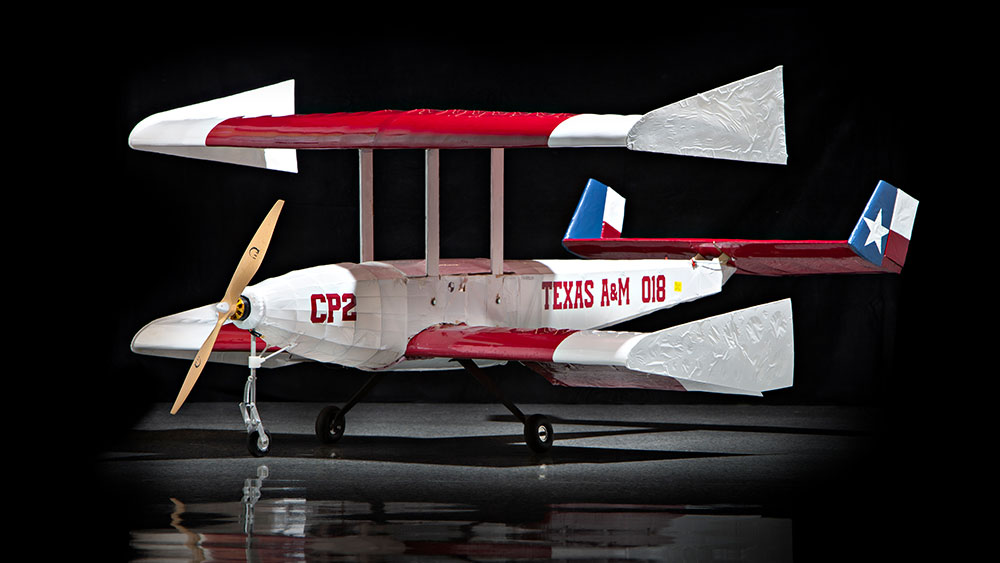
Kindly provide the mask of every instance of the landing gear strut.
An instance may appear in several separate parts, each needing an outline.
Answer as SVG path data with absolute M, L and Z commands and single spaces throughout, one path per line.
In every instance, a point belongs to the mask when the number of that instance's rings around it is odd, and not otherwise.
M 242 416 L 247 429 L 247 449 L 254 457 L 261 457 L 268 454 L 271 443 L 271 438 L 264 426 L 256 406 L 256 371 L 265 361 L 273 356 L 290 348 L 291 346 L 285 347 L 267 356 L 257 355 L 256 348 L 256 342 L 257 334 L 251 330 L 251 344 L 248 362 L 250 373 L 244 388 L 243 400 L 239 405 Z
M 256 457 L 262 457 L 268 453 L 270 446 L 270 435 L 265 429 L 256 406 L 256 369 L 264 362 L 256 353 L 256 335 L 251 331 L 251 353 L 248 361 L 250 372 L 244 390 L 243 400 L 239 405 L 242 416 L 248 432 L 247 445 L 249 452 Z
M 544 453 L 550 450 L 553 444 L 555 436 L 551 422 L 544 415 L 538 414 L 527 416 L 515 405 L 508 400 L 490 377 L 485 374 L 472 360 L 458 360 L 458 362 L 505 406 L 524 426 L 524 434 L 526 445 L 533 451 L 537 453 Z
M 343 407 L 339 407 L 331 405 L 324 408 L 317 417 L 315 425 L 315 434 L 320 441 L 325 444 L 333 444 L 340 440 L 345 430 L 345 415 L 350 410 L 365 396 L 371 391 L 383 376 L 383 372 L 376 372 L 369 379 L 350 399 Z
M 270 446 L 270 435 L 265 429 L 258 412 L 256 405 L 256 379 L 255 368 L 251 367 L 251 372 L 245 385 L 243 402 L 239 404 L 242 416 L 248 432 L 247 445 L 249 452 L 256 457 L 262 457 L 268 453 Z

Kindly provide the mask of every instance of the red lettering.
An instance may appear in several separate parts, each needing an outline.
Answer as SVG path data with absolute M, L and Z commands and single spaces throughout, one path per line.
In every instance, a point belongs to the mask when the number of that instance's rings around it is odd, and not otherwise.
M 629 296 L 629 284 L 630 278 L 625 278 L 624 285 L 621 278 L 619 278 L 618 283 L 618 300 L 620 306 L 623 297 L 626 305 L 630 303 Z
M 551 308 L 555 310 L 590 308 L 594 307 L 596 303 L 595 286 L 597 280 L 581 279 L 582 280 L 558 281 L 545 281 L 540 284 L 544 295 L 544 309 L 549 309 L 551 300 Z M 606 278 L 601 280 L 601 290 L 600 307 L 610 306 L 616 300 L 620 306 L 622 299 L 628 301 L 629 279 L 619 279 L 610 281 Z
M 311 314 L 310 319 L 312 323 L 325 323 L 327 318 L 326 315 L 318 312 L 318 303 L 325 301 L 325 296 L 322 294 L 314 294 L 310 296 L 311 306 Z
M 544 281 L 541 285 L 545 296 L 544 309 L 549 309 L 549 291 L 552 290 L 552 282 Z
M 327 323 L 335 323 L 335 317 L 334 312 L 340 310 L 343 305 L 343 321 L 356 321 L 356 312 L 353 311 L 355 304 L 355 297 L 353 293 L 335 294 L 337 293 L 329 293 L 327 294 L 314 294 L 310 296 L 311 311 L 310 316 L 311 322 L 316 324 Z M 324 313 L 320 311 L 319 303 L 327 303 Z
M 356 321 L 356 312 L 354 309 L 356 303 L 356 299 L 354 293 L 345 293 L 343 296 L 343 321 Z
M 328 306 L 328 318 L 330 322 L 334 322 L 334 312 L 341 309 L 341 296 L 335 293 L 326 294 Z
M 562 282 L 563 289 L 565 293 L 565 296 L 562 308 L 566 309 L 570 309 L 574 308 L 571 298 L 572 295 L 573 283 L 571 280 L 566 282 Z

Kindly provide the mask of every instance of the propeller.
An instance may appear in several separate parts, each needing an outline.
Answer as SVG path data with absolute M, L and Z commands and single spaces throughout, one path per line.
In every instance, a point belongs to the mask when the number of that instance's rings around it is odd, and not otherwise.
M 235 272 L 222 300 L 216 306 L 218 318 L 213 330 L 203 344 L 193 360 L 170 412 L 175 415 L 190 393 L 206 363 L 221 329 L 234 310 L 242 292 L 256 273 L 268 246 L 284 201 L 278 200 L 264 219 L 240 260 Z

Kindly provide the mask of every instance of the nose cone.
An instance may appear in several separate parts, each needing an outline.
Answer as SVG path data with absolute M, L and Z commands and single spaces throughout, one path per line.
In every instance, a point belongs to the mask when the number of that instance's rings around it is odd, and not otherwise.
M 320 266 L 299 270 L 265 280 L 245 289 L 242 296 L 250 311 L 245 318 L 233 322 L 238 328 L 255 331 L 271 346 L 286 347 L 293 354 L 316 361 L 363 368 L 380 368 L 395 362 L 405 351 L 406 335 L 407 300 L 405 275 L 388 265 L 372 264 L 362 265 L 343 264 Z
M 247 288 L 240 297 L 240 301 L 237 306 L 237 316 L 233 320 L 233 324 L 237 327 L 244 330 L 256 330 L 264 317 L 266 307 L 264 299 L 252 288 Z

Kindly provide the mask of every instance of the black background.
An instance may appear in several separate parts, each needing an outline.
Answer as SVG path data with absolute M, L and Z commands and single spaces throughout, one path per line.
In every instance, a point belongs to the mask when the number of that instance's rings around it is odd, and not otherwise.
M 795 386 L 757 401 L 774 403 L 872 405 L 890 413 L 888 421 L 903 428 L 924 422 L 922 409 L 954 406 L 940 319 L 954 296 L 976 290 L 974 284 L 933 274 L 938 259 L 951 253 L 942 234 L 956 200 L 954 187 L 938 175 L 958 146 L 941 140 L 961 137 L 951 111 L 947 96 L 961 72 L 946 21 L 915 24 L 878 14 L 766 11 L 673 21 L 620 14 L 574 22 L 549 15 L 502 18 L 422 15 L 413 25 L 361 17 L 294 19 L 295 23 L 222 20 L 194 27 L 189 14 L 161 14 L 131 25 L 83 28 L 62 51 L 33 60 L 34 104 L 48 108 L 25 129 L 37 172 L 14 193 L 36 212 L 22 259 L 40 265 L 29 294 L 45 296 L 16 303 L 18 315 L 59 342 L 59 366 L 79 363 L 90 376 L 27 379 L 91 406 L 88 417 L 110 440 L 157 401 L 172 401 L 187 368 L 183 361 L 136 356 L 129 351 L 130 338 L 148 321 L 218 300 L 249 237 L 277 198 L 287 202 L 258 280 L 312 265 L 358 260 L 357 151 L 299 151 L 298 175 L 135 151 L 126 144 L 131 127 L 150 114 L 295 78 L 297 113 L 425 108 L 639 114 L 783 64 L 788 165 L 782 166 L 606 149 L 522 149 L 506 151 L 505 255 L 509 258 L 570 258 L 559 242 L 585 182 L 594 177 L 628 197 L 624 236 L 846 239 L 878 181 L 884 179 L 921 201 L 903 275 L 814 276 L 793 278 L 734 277 L 721 294 L 622 325 L 643 332 L 789 296 L 793 302 L 796 346 Z M 423 228 L 422 150 L 375 152 L 375 258 L 421 257 Z M 468 150 L 442 154 L 442 257 L 475 257 L 488 255 L 488 150 Z M 308 365 L 265 372 L 258 387 L 261 400 L 343 401 L 366 377 L 354 370 Z M 646 393 L 555 388 L 519 365 L 493 372 L 516 401 L 623 402 L 746 401 L 708 394 Z M 371 400 L 469 401 L 490 399 L 477 383 L 459 373 L 390 376 Z M 213 364 L 197 384 L 191 400 L 238 401 L 247 369 Z M 38 366 L 37 352 L 21 358 Z
M 55 52 L 36 54 L 29 65 L 35 78 L 28 140 L 35 173 L 17 182 L 12 209 L 31 208 L 30 227 L 13 230 L 18 262 L 34 272 L 13 312 L 53 344 L 18 354 L 25 367 L 14 392 L 64 452 L 87 459 L 107 447 L 156 402 L 173 400 L 187 366 L 183 361 L 135 356 L 127 347 L 136 330 L 156 318 L 213 302 L 222 295 L 243 248 L 276 198 L 287 202 L 258 280 L 302 267 L 357 259 L 357 151 L 300 151 L 298 175 L 133 151 L 126 144 L 132 126 L 153 113 L 295 78 L 297 113 L 425 108 L 639 114 L 783 64 L 788 165 L 778 166 L 604 149 L 506 150 L 505 254 L 509 258 L 569 258 L 559 241 L 587 178 L 597 178 L 628 198 L 624 236 L 842 239 L 848 236 L 878 180 L 885 179 L 921 201 L 903 275 L 782 278 L 734 277 L 721 294 L 634 321 L 621 328 L 647 331 L 788 296 L 793 300 L 796 347 L 795 385 L 754 403 L 864 405 L 883 413 L 885 453 L 870 461 L 900 475 L 901 488 L 870 500 L 882 509 L 902 496 L 931 512 L 956 506 L 939 485 L 967 481 L 937 470 L 943 461 L 962 468 L 968 450 L 954 437 L 977 427 L 967 406 L 969 383 L 956 360 L 985 347 L 970 343 L 959 327 L 976 313 L 960 306 L 977 293 L 974 267 L 942 274 L 941 263 L 960 255 L 943 237 L 954 216 L 959 180 L 942 181 L 941 167 L 961 175 L 967 167 L 953 162 L 958 126 L 948 99 L 964 69 L 955 65 L 971 52 L 955 45 L 950 21 L 923 18 L 917 23 L 862 10 L 730 13 L 686 6 L 681 14 L 536 14 L 509 7 L 500 13 L 445 17 L 427 12 L 411 22 L 386 24 L 380 14 L 218 18 L 160 13 L 118 25 L 80 26 Z M 411 258 L 422 255 L 423 168 L 421 151 L 380 151 L 375 154 L 375 259 Z M 471 257 L 488 255 L 488 151 L 448 151 L 442 155 L 442 257 Z M 492 371 L 516 402 L 749 402 L 715 395 L 560 389 L 517 365 Z M 295 366 L 262 374 L 259 399 L 342 402 L 366 377 L 358 371 L 320 366 Z M 458 373 L 389 376 L 369 400 L 442 402 L 490 400 L 474 381 Z M 211 364 L 189 400 L 239 401 L 247 369 Z

